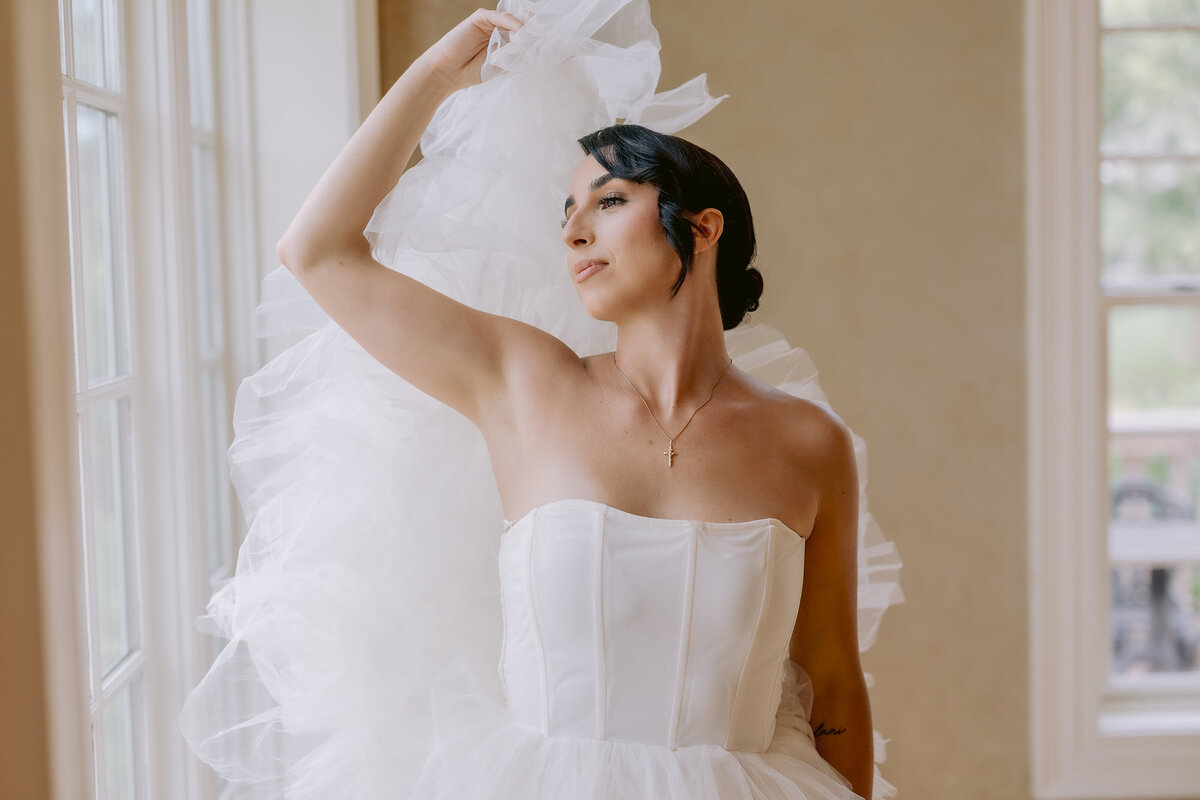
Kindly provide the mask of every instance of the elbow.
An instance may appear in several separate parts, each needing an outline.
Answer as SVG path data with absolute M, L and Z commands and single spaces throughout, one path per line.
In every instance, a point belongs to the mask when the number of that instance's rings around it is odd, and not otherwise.
M 310 242 L 298 239 L 290 233 L 286 233 L 276 244 L 276 254 L 278 261 L 296 277 L 301 278 L 312 271 L 315 265 L 328 256 L 326 252 L 317 252 Z
M 287 233 L 277 242 L 275 250 L 278 261 L 295 275 L 299 276 L 304 270 L 303 265 L 306 261 L 302 256 L 303 250 Z
M 312 272 L 319 264 L 334 264 L 344 261 L 348 256 L 356 255 L 363 249 L 369 254 L 370 249 L 365 237 L 360 236 L 356 241 L 333 244 L 326 243 L 318 248 L 311 237 L 299 238 L 288 231 L 276 244 L 276 254 L 278 261 L 297 277 Z

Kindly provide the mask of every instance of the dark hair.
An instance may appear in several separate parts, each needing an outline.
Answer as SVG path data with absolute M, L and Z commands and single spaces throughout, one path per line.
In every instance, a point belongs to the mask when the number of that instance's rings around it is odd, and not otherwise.
M 717 246 L 716 282 L 723 329 L 728 331 L 740 324 L 748 313 L 757 309 L 763 288 L 762 274 L 751 265 L 756 253 L 756 241 L 749 202 L 742 187 L 730 169 L 715 155 L 679 137 L 660 133 L 635 124 L 622 124 L 601 129 L 578 139 L 580 146 L 614 177 L 656 186 L 659 190 L 658 203 L 659 218 L 667 240 L 680 258 L 682 267 L 672 289 L 672 298 L 676 295 L 693 267 L 695 225 L 685 214 L 716 208 L 724 216 L 724 227 Z

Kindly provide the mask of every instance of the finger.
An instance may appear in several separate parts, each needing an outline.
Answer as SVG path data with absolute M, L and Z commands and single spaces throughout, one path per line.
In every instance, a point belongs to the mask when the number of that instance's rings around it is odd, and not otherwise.
M 503 22 L 497 24 L 511 31 L 519 30 L 525 24 L 519 19 L 510 13 L 504 12 L 495 12 Z
M 521 21 L 513 15 L 507 12 L 491 11 L 484 9 L 479 9 L 476 13 L 487 26 L 492 27 L 497 27 L 512 31 L 518 30 L 524 25 Z

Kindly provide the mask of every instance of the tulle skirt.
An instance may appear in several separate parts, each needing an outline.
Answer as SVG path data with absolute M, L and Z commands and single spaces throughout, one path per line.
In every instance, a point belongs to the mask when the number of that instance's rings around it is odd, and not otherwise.
M 414 797 L 477 800 L 500 798 L 569 798 L 581 800 L 844 800 L 860 797 L 849 788 L 849 782 L 818 755 L 808 721 L 812 695 L 811 684 L 800 667 L 790 660 L 785 667 L 782 701 L 777 714 L 776 733 L 768 749 L 760 753 L 727 750 L 718 744 L 670 748 L 663 745 L 544 735 L 516 724 L 500 704 L 495 703 L 470 670 L 459 668 L 449 670 L 433 684 L 434 735 L 429 758 L 417 780 Z M 880 783 L 875 796 L 881 791 L 892 787 Z

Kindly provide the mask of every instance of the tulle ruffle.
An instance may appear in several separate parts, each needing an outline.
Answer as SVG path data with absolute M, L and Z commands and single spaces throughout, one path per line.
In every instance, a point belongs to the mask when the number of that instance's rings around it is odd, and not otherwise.
M 466 668 L 449 669 L 433 686 L 434 737 L 429 758 L 417 781 L 415 796 L 430 800 L 493 800 L 497 798 L 571 798 L 575 800 L 848 800 L 857 797 L 845 779 L 817 754 L 809 721 L 813 688 L 802 668 L 790 661 L 785 664 L 782 698 L 777 714 L 775 735 L 768 749 L 761 753 L 728 750 L 719 745 L 695 745 L 672 749 L 662 745 L 558 736 L 552 737 L 518 726 Z M 462 754 L 470 753 L 468 765 Z
M 773 751 L 756 755 L 713 749 L 662 752 L 595 742 L 537 741 L 506 728 L 496 667 L 502 633 L 496 555 L 504 516 L 482 436 L 464 417 L 417 390 L 372 359 L 313 303 L 281 267 L 266 277 L 255 323 L 260 335 L 304 337 L 240 385 L 235 406 L 230 471 L 249 525 L 234 575 L 211 598 L 201 627 L 228 642 L 185 705 L 180 725 L 192 749 L 230 784 L 230 798 L 336 800 L 424 797 L 439 775 L 462 780 L 482 755 L 523 789 L 499 797 L 535 797 L 537 787 L 567 786 L 567 764 L 593 775 L 605 765 L 625 776 L 615 797 L 705 797 L 700 787 L 721 787 L 720 797 L 847 797 L 835 774 L 804 741 L 808 713 L 786 693 Z M 576 138 L 622 119 L 673 133 L 715 106 L 701 76 L 676 90 L 657 94 L 658 41 L 644 0 L 526 0 L 500 4 L 527 22 L 521 32 L 494 38 L 481 85 L 454 94 L 439 110 L 422 141 L 423 157 L 378 207 L 366 231 L 377 260 L 475 308 L 526 321 L 562 339 L 582 356 L 613 349 L 616 329 L 587 316 L 564 269 L 558 227 L 563 193 L 581 156 Z M 860 648 L 871 646 L 883 611 L 900 599 L 897 555 L 866 509 L 866 449 L 856 435 L 861 497 L 859 581 Z M 825 404 L 811 359 L 765 325 L 745 325 L 725 334 L 737 367 L 792 394 Z M 480 781 L 439 796 L 470 797 Z M 801 782 L 812 794 L 786 793 L 787 781 Z M 875 798 L 893 793 L 876 772 Z

